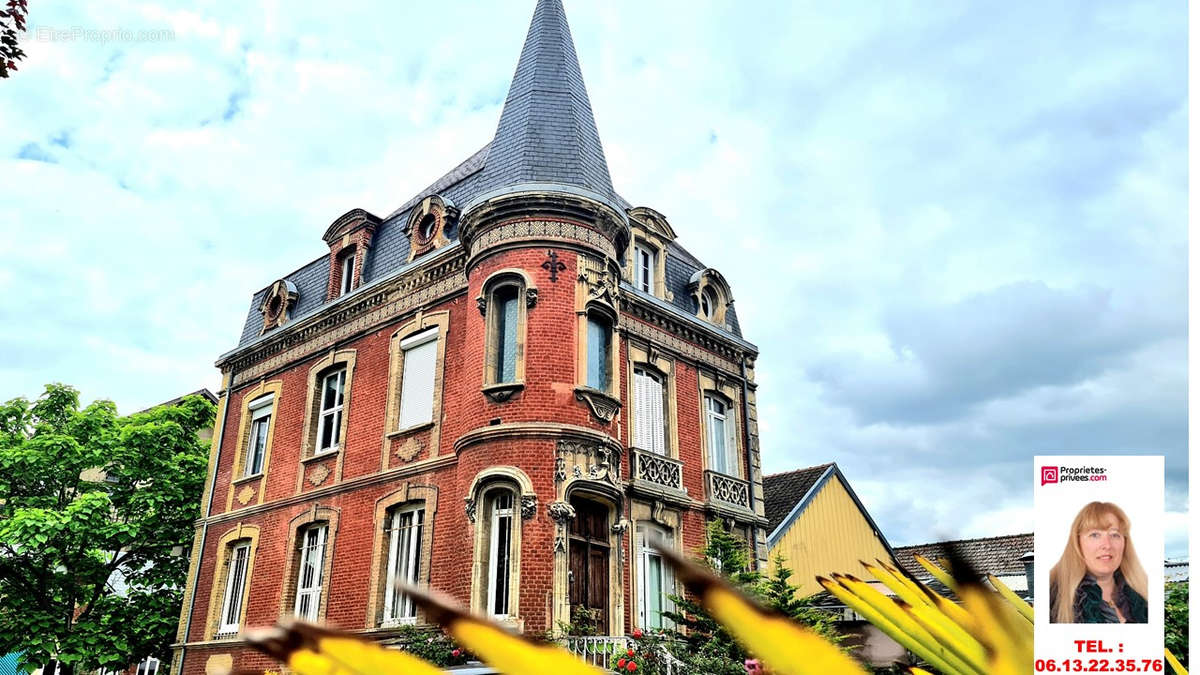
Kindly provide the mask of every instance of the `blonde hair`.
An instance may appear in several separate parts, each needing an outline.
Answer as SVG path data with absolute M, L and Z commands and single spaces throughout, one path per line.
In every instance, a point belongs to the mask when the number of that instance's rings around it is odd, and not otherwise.
M 1060 560 L 1050 571 L 1052 594 L 1052 605 L 1057 608 L 1049 620 L 1056 623 L 1074 623 L 1074 598 L 1078 586 L 1088 572 L 1079 541 L 1080 536 L 1086 531 L 1104 528 L 1106 516 L 1112 515 L 1117 521 L 1118 528 L 1124 539 L 1124 548 L 1119 569 L 1127 585 L 1143 597 L 1147 599 L 1147 576 L 1135 552 L 1130 535 L 1130 521 L 1122 509 L 1113 503 L 1094 501 L 1084 506 L 1073 521 L 1066 547 Z

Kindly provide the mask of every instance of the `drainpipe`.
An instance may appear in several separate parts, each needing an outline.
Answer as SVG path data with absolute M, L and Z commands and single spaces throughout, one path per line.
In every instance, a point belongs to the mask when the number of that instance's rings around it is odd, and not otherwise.
M 227 380 L 224 395 L 225 399 L 220 422 L 216 435 L 216 453 L 213 465 L 210 469 L 211 475 L 210 480 L 206 483 L 208 488 L 208 500 L 204 508 L 202 529 L 199 545 L 199 555 L 202 557 L 206 544 L 208 528 L 208 519 L 211 514 L 215 491 L 215 479 L 220 463 L 224 434 L 229 412 L 229 403 L 235 372 L 231 370 Z M 183 645 L 180 650 L 179 670 L 182 674 L 187 649 L 186 645 L 189 639 L 196 596 L 200 574 L 199 564 L 203 561 L 198 559 L 191 590 L 182 641 Z
M 749 483 L 748 496 L 748 506 L 751 511 L 755 511 L 755 498 L 753 490 L 754 484 L 752 472 L 753 449 L 751 443 L 749 424 L 748 381 L 748 373 L 746 365 L 746 358 L 744 354 L 740 360 L 742 392 L 741 402 L 745 444 L 746 475 Z M 757 568 L 757 526 L 752 523 L 749 527 L 749 532 L 752 543 L 755 564 Z

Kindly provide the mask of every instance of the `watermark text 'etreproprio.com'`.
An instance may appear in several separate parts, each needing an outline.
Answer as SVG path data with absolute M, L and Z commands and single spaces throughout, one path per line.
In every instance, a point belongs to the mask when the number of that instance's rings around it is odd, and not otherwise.
M 44 42 L 85 42 L 100 43 L 123 42 L 166 42 L 175 40 L 175 31 L 171 29 L 134 29 L 120 28 L 102 29 L 79 26 L 60 28 L 48 26 L 37 26 L 32 32 L 36 41 Z

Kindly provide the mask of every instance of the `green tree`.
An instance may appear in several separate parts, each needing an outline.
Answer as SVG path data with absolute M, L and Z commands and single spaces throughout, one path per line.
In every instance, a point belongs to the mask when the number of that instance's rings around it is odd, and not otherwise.
M 1167 583 L 1165 606 L 1165 645 L 1181 662 L 1184 666 L 1188 667 L 1188 617 L 1189 609 L 1188 605 L 1189 593 L 1188 582 Z
M 179 615 L 188 559 L 178 553 L 189 546 L 205 480 L 207 451 L 197 432 L 212 426 L 215 407 L 202 397 L 186 397 L 178 404 L 119 418 L 111 401 L 97 401 L 81 410 L 76 390 L 54 383 L 34 403 L 20 397 L 0 405 L 0 653 L 21 652 L 23 668 L 34 668 L 56 657 L 68 672 L 104 667 L 119 668 L 147 655 L 167 659 Z
M 777 554 L 773 560 L 770 576 L 762 579 L 757 589 L 760 597 L 765 605 L 809 627 L 828 641 L 837 644 L 847 637 L 836 629 L 836 617 L 832 613 L 813 607 L 811 597 L 797 597 L 795 587 L 788 581 L 794 572 L 785 566 L 782 555 Z

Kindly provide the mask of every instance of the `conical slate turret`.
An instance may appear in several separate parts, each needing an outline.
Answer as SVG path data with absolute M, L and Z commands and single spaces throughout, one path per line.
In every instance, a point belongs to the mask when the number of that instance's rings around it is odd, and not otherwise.
M 483 171 L 481 191 L 487 192 L 510 186 L 534 183 L 562 184 L 586 189 L 609 199 L 614 197 L 610 176 L 561 0 L 539 0 Z

